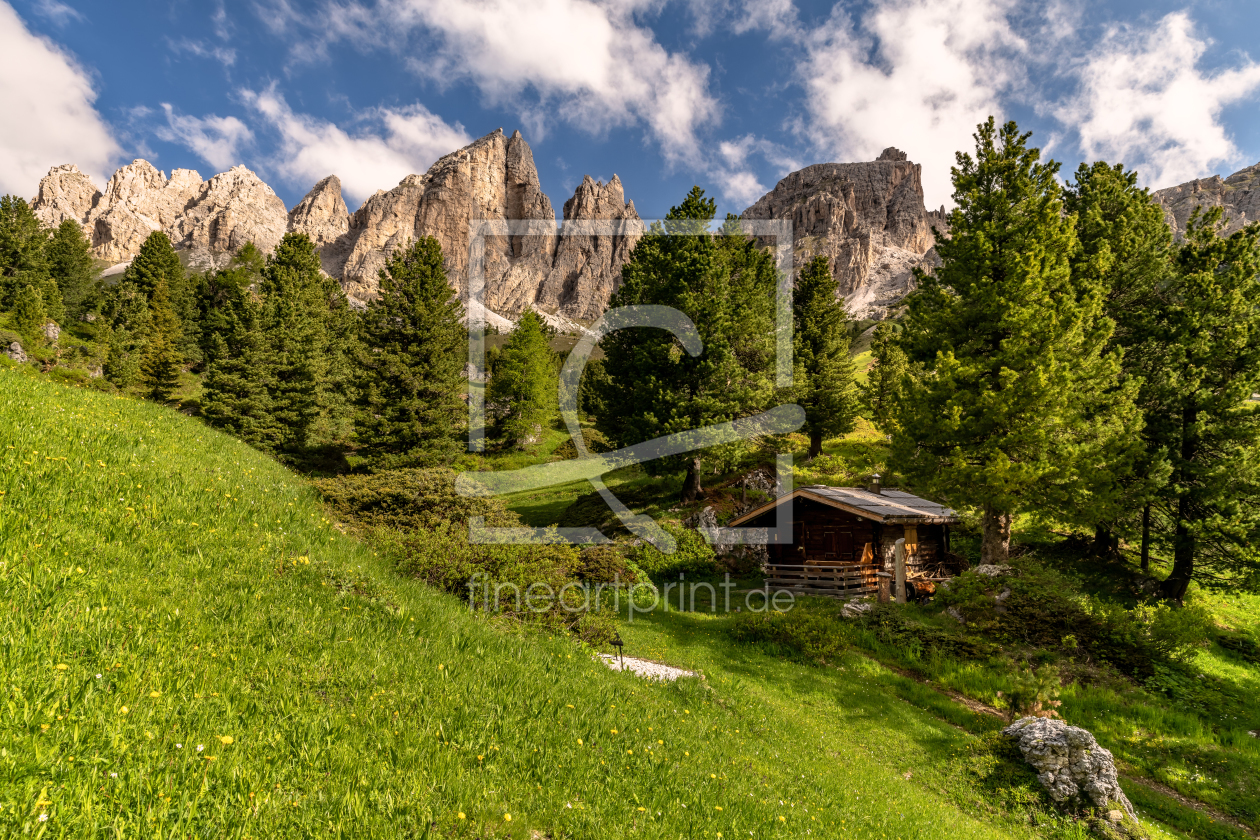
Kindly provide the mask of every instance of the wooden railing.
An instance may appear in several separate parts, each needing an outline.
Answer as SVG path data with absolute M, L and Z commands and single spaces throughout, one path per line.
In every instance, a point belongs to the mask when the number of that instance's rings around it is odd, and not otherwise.
M 828 595 L 848 597 L 876 592 L 878 566 L 873 564 L 801 565 L 790 565 L 774 564 L 766 569 L 766 585 L 773 590 L 785 590 L 800 594 Z

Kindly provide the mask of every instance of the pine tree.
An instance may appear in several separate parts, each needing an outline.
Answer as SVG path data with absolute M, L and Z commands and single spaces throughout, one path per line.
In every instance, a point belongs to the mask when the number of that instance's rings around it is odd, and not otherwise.
M 716 204 L 697 187 L 637 244 L 622 272 L 623 283 L 610 306 L 661 305 L 675 308 L 690 317 L 703 343 L 703 352 L 693 358 L 667 331 L 655 329 L 620 330 L 603 339 L 605 378 L 599 394 L 604 414 L 596 419 L 599 430 L 620 447 L 679 432 L 698 430 L 764 410 L 773 394 L 773 310 L 777 277 L 772 257 L 727 224 L 722 236 L 708 234 Z M 687 504 L 704 495 L 700 479 L 704 459 L 713 455 L 700 450 L 653 461 L 646 466 L 651 470 L 686 469 L 681 498 Z
M 17 294 L 28 285 L 47 295 L 49 275 L 46 250 L 49 236 L 24 199 L 6 194 L 0 200 L 0 308 L 12 308 Z M 45 308 L 50 301 L 44 300 Z
M 14 328 L 32 345 L 41 344 L 44 339 L 44 327 L 48 320 L 47 312 L 40 292 L 33 285 L 26 285 L 15 296 L 11 317 Z
M 487 392 L 487 399 L 497 416 L 498 435 L 512 446 L 523 447 L 538 442 L 542 432 L 558 415 L 558 370 L 549 343 L 550 336 L 540 317 L 528 309 L 519 319 L 493 369 Z
M 1260 565 L 1254 547 L 1260 536 L 1260 414 L 1248 398 L 1260 388 L 1260 225 L 1253 224 L 1224 239 L 1216 234 L 1222 211 L 1216 207 L 1203 216 L 1193 218 L 1176 258 L 1176 279 L 1152 332 L 1155 345 L 1167 354 L 1166 377 L 1156 385 L 1161 392 L 1154 401 L 1165 408 L 1160 417 L 1153 419 L 1151 437 L 1167 447 L 1172 464 L 1170 514 L 1173 525 L 1173 568 L 1162 586 L 1163 595 L 1181 602 L 1191 582 L 1241 585 L 1252 590 L 1260 589 Z
M 796 402 L 806 411 L 805 431 L 810 435 L 809 459 L 821 455 L 823 439 L 849 433 L 855 428 L 858 411 L 857 397 L 854 387 L 854 366 L 849 354 L 850 347 L 847 329 L 848 316 L 843 304 L 839 302 L 837 285 L 832 276 L 826 257 L 817 256 L 799 272 L 793 297 L 794 342 Z
M 1099 161 L 1091 165 L 1082 164 L 1065 192 L 1065 210 L 1075 218 L 1079 246 L 1071 258 L 1072 275 L 1079 294 L 1101 294 L 1105 313 L 1116 325 L 1109 346 L 1122 352 L 1121 381 L 1137 390 L 1136 402 L 1144 416 L 1143 424 L 1130 427 L 1131 436 L 1117 439 L 1119 446 L 1094 473 L 1095 485 L 1091 493 L 1082 496 L 1083 505 L 1074 518 L 1096 528 L 1095 551 L 1100 554 L 1115 554 L 1119 548 L 1117 529 L 1140 530 L 1142 568 L 1149 567 L 1151 508 L 1165 495 L 1170 467 L 1166 445 L 1149 434 L 1167 414 L 1168 407 L 1159 402 L 1160 383 L 1166 380 L 1168 355 L 1152 342 L 1154 325 L 1172 281 L 1172 234 L 1161 207 L 1152 201 L 1148 191 L 1137 186 L 1137 173 Z
M 185 275 L 183 267 L 167 235 L 163 231 L 157 230 L 151 233 L 142 244 L 140 249 L 123 274 L 122 282 L 134 284 L 147 299 L 152 295 L 160 281 L 165 279 L 171 300 L 176 301 L 182 292 L 185 284 Z
M 293 452 L 328 442 L 347 430 L 337 422 L 347 415 L 349 358 L 355 333 L 354 317 L 337 282 L 323 275 L 318 253 L 307 235 L 291 232 L 284 237 L 265 266 L 260 290 L 263 301 L 260 323 L 266 338 L 267 352 L 272 361 L 270 403 L 276 425 L 283 431 L 279 447 Z
M 125 389 L 136 383 L 140 377 L 140 367 L 141 345 L 126 327 L 111 328 L 107 323 L 104 327 L 104 341 L 107 347 L 107 355 L 103 368 L 104 378 L 118 388 Z
M 215 325 L 204 348 L 207 365 L 203 379 L 202 413 L 209 422 L 260 449 L 271 450 L 281 444 L 285 436 L 273 413 L 271 394 L 275 390 L 274 359 L 269 351 L 269 344 L 261 326 L 261 305 L 247 283 L 234 284 L 220 277 L 225 292 L 214 307 Z
M 367 452 L 379 456 L 396 456 L 421 451 L 432 457 L 451 457 L 458 451 L 453 435 L 467 411 L 462 396 L 467 334 L 460 322 L 463 308 L 446 278 L 441 247 L 435 238 L 426 237 L 394 251 L 386 268 L 379 273 L 379 297 L 370 303 L 361 320 L 357 433 Z
M 96 285 L 93 258 L 90 245 L 79 224 L 68 219 L 63 221 L 55 231 L 48 245 L 47 252 L 49 269 L 60 290 L 65 305 L 65 317 L 70 320 L 76 319 L 90 308 Z
M 1130 394 L 1118 387 L 1119 354 L 1107 351 L 1113 324 L 1103 314 L 1100 294 L 1075 288 L 1068 259 L 1077 247 L 1073 218 L 1064 215 L 1055 162 L 1039 163 L 1040 155 L 1012 121 L 998 129 L 991 117 L 976 133 L 976 158 L 959 152 L 953 174 L 955 208 L 950 219 L 950 237 L 937 243 L 943 263 L 933 275 L 918 273 L 921 289 L 912 299 L 899 345 L 905 350 L 913 372 L 895 406 L 891 466 L 916 485 L 982 511 L 982 561 L 999 564 L 1008 558 L 1012 514 L 1022 510 L 1050 516 L 1079 508 L 1078 496 L 1091 491 L 1091 474 L 1100 467 L 1127 422 L 1138 422 Z
M 868 375 L 867 382 L 861 388 L 862 401 L 869 418 L 879 429 L 890 435 L 895 433 L 895 407 L 902 392 L 904 379 L 909 370 L 906 354 L 896 342 L 897 326 L 889 321 L 877 325 L 872 339 L 871 352 L 875 363 Z
M 147 389 L 150 398 L 164 402 L 169 400 L 178 387 L 183 363 L 177 344 L 182 332 L 179 320 L 172 306 L 165 277 L 160 275 L 150 297 L 150 329 L 141 365 L 141 380 Z

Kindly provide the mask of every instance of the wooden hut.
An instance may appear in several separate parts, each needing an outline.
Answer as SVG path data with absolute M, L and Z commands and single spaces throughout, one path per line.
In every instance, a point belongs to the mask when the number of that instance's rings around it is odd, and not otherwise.
M 894 570 L 896 542 L 904 538 L 908 579 L 931 580 L 952 576 L 956 559 L 950 556 L 949 525 L 959 522 L 953 510 L 901 490 L 881 489 L 877 475 L 866 488 L 836 487 L 817 485 L 802 487 L 750 511 L 730 522 L 731 527 L 776 527 L 779 508 L 791 499 L 791 543 L 775 539 L 768 547 L 766 582 L 770 588 L 786 589 L 802 594 L 850 596 L 874 592 L 878 589 L 878 572 Z

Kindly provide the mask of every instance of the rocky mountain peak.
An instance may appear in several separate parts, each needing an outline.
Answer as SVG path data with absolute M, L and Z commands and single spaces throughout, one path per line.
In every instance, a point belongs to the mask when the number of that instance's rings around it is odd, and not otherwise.
M 905 154 L 890 146 L 874 163 L 820 163 L 789 174 L 740 216 L 749 219 L 790 219 L 793 224 L 795 269 L 819 254 L 827 258 L 849 311 L 857 318 L 881 318 L 891 314 L 914 285 L 913 269 L 935 263 L 933 220 L 924 208 L 920 166 L 907 160 Z
M 318 182 L 312 189 L 288 214 L 289 230 L 305 233 L 320 248 L 332 243 L 348 231 L 350 216 L 342 194 L 341 183 L 337 176 L 330 175 Z
M 51 167 L 47 176 L 41 180 L 38 193 L 32 204 L 36 215 L 46 226 L 57 227 L 67 218 L 81 224 L 86 223 L 89 214 L 103 195 L 101 191 L 74 163 Z
M 1224 179 L 1217 175 L 1204 179 L 1198 179 L 1173 187 L 1158 190 L 1152 193 L 1152 199 L 1163 208 L 1167 220 L 1178 240 L 1183 237 L 1194 210 L 1221 207 L 1228 222 L 1223 231 L 1226 236 L 1260 218 L 1260 163 L 1241 170 Z

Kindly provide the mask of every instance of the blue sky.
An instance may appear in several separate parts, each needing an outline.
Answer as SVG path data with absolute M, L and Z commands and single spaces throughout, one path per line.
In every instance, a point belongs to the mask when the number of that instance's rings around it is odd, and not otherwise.
M 1192 2 L 953 0 L 873 0 L 869 2 L 604 0 L 151 0 L 0 0 L 0 191 L 31 196 L 50 165 L 75 162 L 102 186 L 117 165 L 142 156 L 162 169 L 193 168 L 206 177 L 240 162 L 259 173 L 291 207 L 320 177 L 339 174 L 351 208 L 466 142 L 500 127 L 524 132 L 557 213 L 585 174 L 605 180 L 618 173 L 643 217 L 660 216 L 696 183 L 718 198 L 720 212 L 739 212 L 795 168 L 823 161 L 871 160 L 892 144 L 923 165 L 928 206 L 949 203 L 948 167 L 983 117 L 1015 118 L 1069 173 L 1082 160 L 1124 161 L 1156 188 L 1260 162 L 1260 5 L 1253 0 L 1203 0 Z

